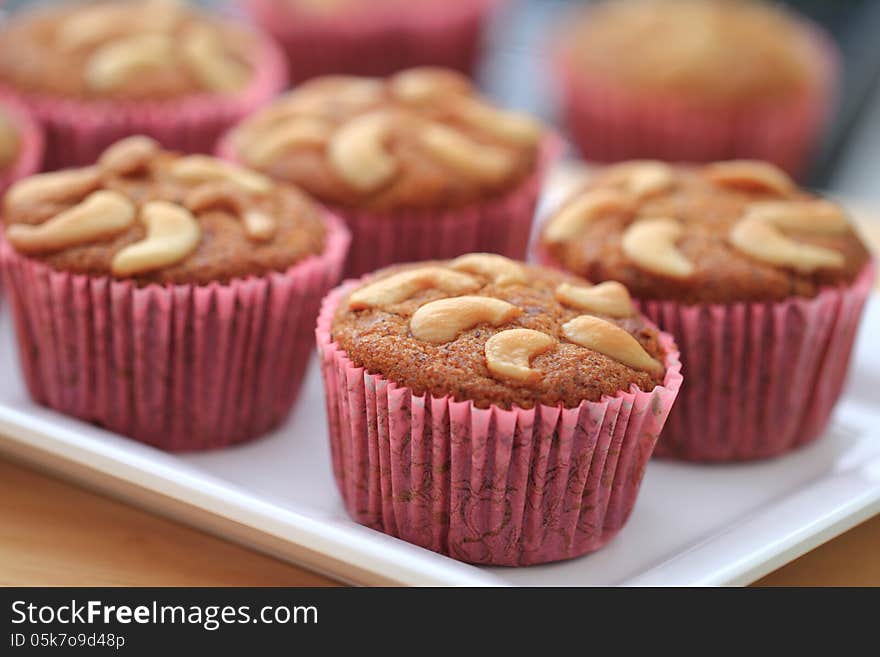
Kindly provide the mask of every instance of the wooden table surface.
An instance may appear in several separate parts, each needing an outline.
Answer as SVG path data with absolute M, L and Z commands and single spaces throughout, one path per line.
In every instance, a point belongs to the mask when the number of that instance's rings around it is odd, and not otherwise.
M 338 584 L 332 580 L 68 484 L 0 458 L 0 585 L 191 586 L 332 586 Z M 875 517 L 758 581 L 762 585 L 853 585 L 880 586 L 880 516 Z M 880 248 L 880 222 L 865 224 L 865 235 Z

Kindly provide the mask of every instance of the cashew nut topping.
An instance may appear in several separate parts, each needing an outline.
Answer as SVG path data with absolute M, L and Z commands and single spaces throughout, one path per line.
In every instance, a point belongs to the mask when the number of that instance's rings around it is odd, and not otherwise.
M 502 286 L 526 282 L 525 271 L 519 263 L 499 255 L 486 253 L 473 253 L 461 256 L 451 261 L 449 266 L 453 269 L 482 275 L 491 278 L 495 284 Z
M 188 155 L 180 158 L 173 162 L 169 168 L 171 175 L 183 181 L 194 182 L 226 181 L 236 185 L 245 191 L 256 194 L 264 194 L 270 192 L 274 186 L 272 180 L 263 175 L 245 168 L 204 155 Z
M 134 221 L 135 209 L 132 203 L 122 194 L 112 191 L 95 191 L 79 204 L 62 212 L 44 223 L 35 225 L 15 224 L 6 227 L 6 237 L 19 252 L 31 254 L 50 253 L 71 247 L 111 237 L 127 229 Z
M 260 134 L 254 134 L 252 139 L 246 142 L 242 142 L 240 147 L 244 158 L 250 164 L 257 167 L 267 166 L 289 150 L 304 146 L 319 146 L 327 143 L 333 131 L 332 126 L 324 120 L 305 117 L 288 118 L 290 119 L 273 131 L 266 130 Z
M 721 186 L 744 189 L 751 189 L 774 193 L 785 196 L 791 193 L 796 187 L 794 183 L 786 173 L 776 166 L 766 162 L 755 160 L 733 160 L 708 164 L 704 169 L 705 176 L 714 183 Z
M 410 328 L 412 335 L 417 339 L 434 344 L 443 344 L 456 339 L 459 334 L 477 325 L 485 323 L 496 326 L 509 321 L 519 315 L 523 311 L 515 305 L 496 298 L 480 296 L 459 296 L 429 302 L 420 307 L 411 317 Z
M 627 331 L 608 321 L 591 315 L 581 315 L 564 324 L 561 329 L 567 339 L 574 343 L 602 354 L 631 368 L 649 373 L 654 376 L 660 375 L 666 370 L 662 364 L 650 356 L 636 339 Z
M 100 91 L 111 90 L 132 79 L 138 72 L 149 69 L 171 67 L 174 63 L 172 38 L 166 34 L 143 34 L 112 41 L 94 51 L 87 63 L 85 74 L 88 84 L 94 89 Z
M 393 118 L 391 113 L 384 111 L 377 111 L 358 116 L 343 124 L 331 138 L 327 153 L 330 164 L 346 183 L 361 191 L 373 191 L 393 176 L 397 168 L 396 160 L 385 150 L 384 142 L 390 134 L 393 126 Z
M 431 102 L 442 99 L 454 94 L 467 94 L 472 89 L 472 85 L 468 78 L 457 72 L 437 67 L 419 67 L 400 72 L 391 77 L 389 84 L 391 92 L 396 98 L 404 102 L 418 104 Z
M 97 189 L 101 182 L 99 170 L 95 167 L 86 167 L 34 175 L 14 183 L 8 190 L 5 197 L 5 202 L 8 207 L 16 208 L 43 203 L 49 203 L 83 199 L 88 193 Z
M 460 294 L 476 291 L 481 284 L 472 276 L 440 267 L 427 266 L 396 273 L 367 285 L 353 292 L 349 298 L 349 307 L 353 310 L 391 305 L 402 302 L 422 290 L 435 288 L 447 294 Z
M 275 219 L 259 209 L 253 206 L 243 194 L 221 182 L 209 182 L 201 185 L 192 190 L 184 200 L 184 204 L 191 212 L 196 213 L 210 208 L 223 207 L 228 208 L 238 215 L 244 225 L 245 232 L 250 239 L 264 241 L 273 237 L 277 227 Z
M 764 221 L 773 225 L 782 230 L 793 230 L 818 233 L 839 233 L 846 232 L 849 227 L 849 222 L 843 208 L 836 204 L 826 200 L 817 200 L 793 201 L 770 201 L 754 203 L 747 207 L 746 216 Z
M 184 62 L 203 88 L 213 91 L 230 92 L 241 88 L 248 80 L 250 72 L 246 66 L 229 55 L 224 48 L 217 31 L 206 26 L 198 26 L 190 29 L 183 38 L 181 49 Z
M 564 205 L 561 209 L 550 221 L 544 230 L 543 237 L 548 243 L 561 243 L 574 237 L 579 233 L 593 220 L 606 213 L 619 213 L 632 209 L 632 204 L 625 194 L 618 190 L 605 188 L 596 188 L 579 195 Z
M 636 221 L 627 228 L 622 235 L 621 244 L 624 254 L 640 268 L 653 273 L 679 279 L 686 278 L 694 274 L 694 265 L 676 248 L 676 241 L 680 239 L 684 232 L 682 225 L 677 220 L 666 218 L 655 218 Z
M 61 22 L 55 35 L 56 42 L 62 49 L 71 50 L 92 46 L 115 36 L 136 30 L 142 32 L 164 32 L 173 29 L 180 17 L 179 4 L 171 0 L 143 0 L 139 6 L 112 4 L 105 3 L 81 8 L 75 13 Z
M 474 98 L 463 96 L 452 100 L 453 112 L 469 125 L 495 137 L 513 144 L 527 146 L 535 144 L 540 138 L 542 131 L 541 126 L 537 121 L 526 115 L 494 108 Z
M 488 370 L 495 376 L 505 378 L 524 383 L 533 383 L 542 377 L 541 371 L 530 367 L 531 359 L 547 351 L 557 344 L 557 340 L 548 334 L 526 328 L 517 328 L 502 331 L 492 336 L 485 344 L 485 353 Z
M 376 79 L 342 75 L 331 75 L 322 77 L 309 82 L 282 97 L 282 107 L 289 113 L 319 116 L 330 114 L 341 116 L 364 110 L 380 102 L 385 96 L 384 83 Z
M 602 179 L 612 185 L 622 185 L 625 190 L 636 198 L 643 198 L 666 191 L 675 184 L 675 173 L 673 168 L 664 162 L 652 160 L 638 160 L 610 166 L 602 175 Z
M 479 180 L 489 182 L 499 182 L 509 175 L 515 163 L 512 154 L 504 149 L 476 142 L 453 128 L 437 123 L 427 123 L 419 133 L 419 142 L 429 154 L 445 164 Z
M 120 140 L 104 150 L 98 161 L 100 168 L 111 173 L 124 176 L 143 170 L 146 166 L 159 151 L 160 147 L 157 141 L 147 136 L 137 135 Z
M 834 250 L 814 245 L 797 242 L 785 236 L 777 226 L 754 216 L 747 216 L 732 227 L 730 234 L 730 241 L 739 251 L 760 261 L 779 266 L 787 266 L 799 271 L 808 273 L 820 268 L 841 268 L 845 263 L 843 254 Z
M 594 286 L 584 286 L 562 283 L 555 289 L 555 297 L 561 303 L 569 307 L 594 313 L 606 315 L 617 318 L 632 317 L 635 313 L 635 309 L 628 291 L 625 286 L 616 281 L 606 281 Z
M 111 272 L 118 276 L 134 276 L 178 263 L 185 258 L 197 247 L 201 232 L 199 224 L 193 215 L 186 209 L 176 204 L 163 201 L 152 201 L 145 204 L 141 210 L 140 217 L 146 225 L 147 237 L 118 251 L 113 258 L 111 265 Z

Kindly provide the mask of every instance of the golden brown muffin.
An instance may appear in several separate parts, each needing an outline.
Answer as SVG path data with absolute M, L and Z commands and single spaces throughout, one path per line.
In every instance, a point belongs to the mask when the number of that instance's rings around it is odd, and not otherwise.
M 782 9 L 762 2 L 719 0 L 617 0 L 602 3 L 589 9 L 580 21 L 576 21 L 563 37 L 562 45 L 570 53 L 573 66 L 590 76 L 611 81 L 617 86 L 644 92 L 652 92 L 707 103 L 733 104 L 796 97 L 817 83 L 817 45 L 815 36 L 801 21 Z
M 106 150 L 96 165 L 33 176 L 14 183 L 4 198 L 5 239 L 19 252 L 61 271 L 134 280 L 139 285 L 154 283 L 206 284 L 282 270 L 324 249 L 325 225 L 320 207 L 295 188 L 275 182 L 258 173 L 203 155 L 182 155 L 163 150 L 150 138 L 138 136 L 122 140 Z
M 15 161 L 19 151 L 19 138 L 17 130 L 10 119 L 0 107 L 0 171 L 4 170 Z
M 540 238 L 541 248 L 554 261 L 566 269 L 594 281 L 615 280 L 622 282 L 639 299 L 677 300 L 685 303 L 729 303 L 743 301 L 781 300 L 791 296 L 814 297 L 823 286 L 851 283 L 868 263 L 869 253 L 849 224 L 845 211 L 840 206 L 799 189 L 785 173 L 768 163 L 744 160 L 721 162 L 698 167 L 675 166 L 655 161 L 635 161 L 603 168 L 587 186 L 567 201 L 544 225 Z
M 251 54 L 256 44 L 254 35 L 240 26 L 211 18 L 172 0 L 144 0 L 125 2 L 95 2 L 75 3 L 24 13 L 11 19 L 0 32 L 0 81 L 21 90 L 58 97 L 82 99 L 169 99 L 199 93 L 228 94 L 242 89 L 253 76 Z
M 380 210 L 411 208 L 427 209 L 457 207 L 492 197 L 513 188 L 535 170 L 542 130 L 536 121 L 521 115 L 496 109 L 477 96 L 471 82 L 460 74 L 440 68 L 416 68 L 383 79 L 331 76 L 308 81 L 244 122 L 231 133 L 228 143 L 236 159 L 276 178 L 295 183 L 319 199 L 330 204 Z
M 597 401 L 603 396 L 629 390 L 632 384 L 648 392 L 662 383 L 665 370 L 657 331 L 636 313 L 625 287 L 615 283 L 593 286 L 581 279 L 549 269 L 528 265 L 492 254 L 469 254 L 450 261 L 432 261 L 391 267 L 376 273 L 342 299 L 332 324 L 332 337 L 358 366 L 417 392 L 472 401 L 479 407 L 497 406 L 530 408 L 537 403 L 574 407 L 584 400 Z

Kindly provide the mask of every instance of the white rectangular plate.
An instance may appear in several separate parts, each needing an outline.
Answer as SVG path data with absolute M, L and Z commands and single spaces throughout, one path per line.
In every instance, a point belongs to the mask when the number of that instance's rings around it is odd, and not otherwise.
M 169 455 L 36 405 L 27 396 L 18 366 L 8 307 L 0 308 L 0 436 L 0 451 L 149 509 L 351 583 L 429 585 L 736 585 L 750 582 L 880 511 L 880 362 L 880 297 L 874 295 L 868 306 L 853 361 L 849 383 L 825 437 L 813 445 L 772 461 L 715 467 L 651 461 L 635 510 L 626 527 L 611 544 L 595 554 L 556 564 L 522 568 L 481 568 L 463 564 L 355 524 L 345 513 L 331 474 L 320 374 L 314 361 L 297 404 L 283 428 L 249 445 L 202 454 Z

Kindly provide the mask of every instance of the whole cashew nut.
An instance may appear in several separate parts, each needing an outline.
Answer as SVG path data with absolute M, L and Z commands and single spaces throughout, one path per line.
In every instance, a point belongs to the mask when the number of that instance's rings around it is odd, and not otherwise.
M 589 315 L 581 315 L 563 325 L 562 330 L 566 338 L 574 343 L 600 353 L 633 369 L 647 372 L 653 376 L 660 376 L 665 370 L 664 366 L 648 354 L 638 341 L 628 332 L 614 324 L 603 319 Z
M 791 178 L 782 170 L 776 166 L 766 162 L 755 160 L 731 160 L 707 165 L 704 169 L 704 175 L 712 182 L 720 186 L 744 189 L 751 189 L 778 194 L 784 196 L 789 195 L 796 187 Z
M 623 253 L 640 268 L 653 273 L 679 279 L 690 277 L 695 271 L 694 265 L 676 248 L 676 242 L 685 234 L 680 222 L 667 218 L 637 220 L 625 230 L 621 239 Z
M 393 118 L 391 113 L 384 111 L 377 111 L 358 116 L 343 124 L 331 138 L 327 152 L 329 163 L 345 182 L 356 189 L 365 192 L 375 190 L 391 178 L 397 169 L 397 162 L 385 149 L 384 143 L 390 134 L 393 126 Z
M 450 167 L 481 181 L 492 183 L 499 182 L 509 175 L 515 163 L 511 153 L 503 149 L 476 142 L 455 129 L 439 123 L 427 123 L 419 133 L 420 144 L 431 156 Z
M 34 175 L 14 183 L 8 190 L 5 197 L 5 204 L 11 208 L 19 208 L 44 203 L 53 203 L 81 199 L 98 188 L 101 182 L 101 176 L 98 168 L 92 166 Z
M 555 298 L 565 306 L 598 314 L 606 315 L 617 318 L 623 318 L 635 315 L 635 309 L 628 291 L 625 286 L 616 281 L 606 281 L 594 286 L 573 285 L 567 282 L 559 285 L 555 291 Z
M 789 238 L 776 226 L 759 218 L 747 216 L 732 227 L 730 234 L 730 241 L 737 250 L 757 260 L 774 265 L 791 267 L 798 271 L 808 273 L 821 268 L 839 268 L 844 266 L 845 260 L 842 253 L 828 248 L 797 242 Z
M 443 344 L 456 339 L 459 334 L 479 324 L 485 323 L 495 326 L 506 322 L 521 314 L 522 310 L 514 305 L 496 298 L 479 296 L 459 296 L 430 302 L 420 307 L 411 317 L 410 328 L 412 335 L 417 339 L 434 344 Z
M 485 344 L 485 354 L 488 369 L 493 375 L 522 383 L 533 383 L 542 377 L 541 371 L 530 367 L 531 359 L 547 351 L 557 344 L 557 340 L 548 334 L 526 328 L 519 328 L 502 331 L 492 336 Z
M 428 266 L 399 272 L 354 291 L 349 298 L 349 308 L 354 310 L 387 306 L 402 302 L 422 290 L 435 288 L 447 294 L 461 294 L 479 289 L 480 283 L 472 276 L 440 267 Z
M 146 238 L 122 249 L 115 254 L 111 264 L 111 272 L 118 276 L 134 276 L 175 264 L 181 261 L 196 249 L 201 235 L 201 229 L 195 217 L 186 209 L 176 204 L 163 201 L 152 201 L 145 204 L 141 210 L 141 219 L 146 224 L 147 232 Z
M 576 236 L 593 220 L 606 213 L 618 213 L 631 210 L 632 203 L 625 194 L 618 190 L 605 188 L 597 188 L 588 191 L 576 197 L 564 205 L 561 209 L 548 223 L 543 234 L 544 239 L 550 243 L 559 243 L 564 242 Z
M 482 253 L 473 253 L 458 257 L 450 262 L 449 267 L 454 270 L 468 272 L 489 277 L 496 284 L 500 286 L 526 283 L 526 276 L 523 267 L 518 263 L 505 257 L 496 254 Z

